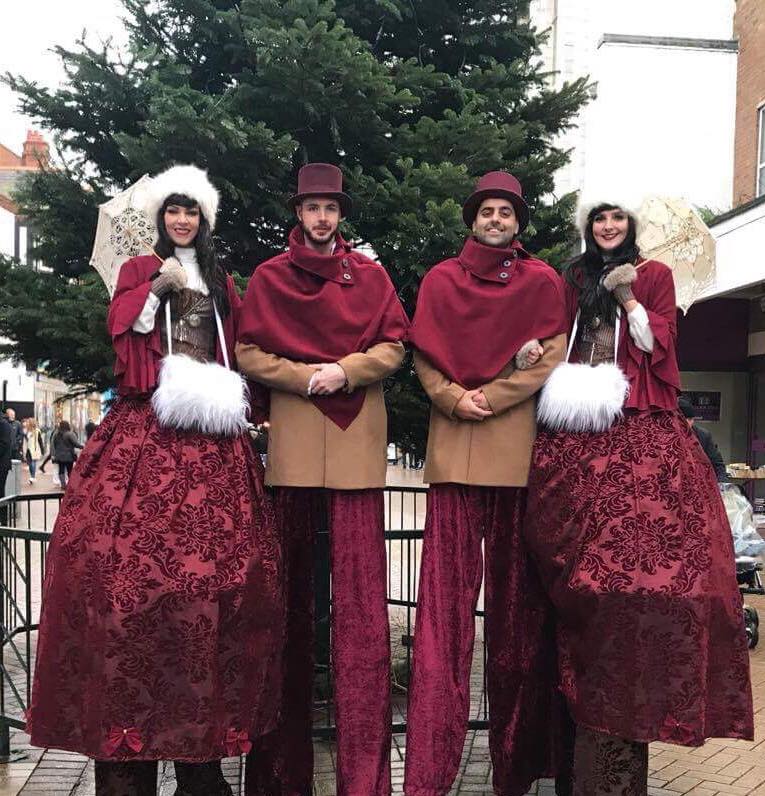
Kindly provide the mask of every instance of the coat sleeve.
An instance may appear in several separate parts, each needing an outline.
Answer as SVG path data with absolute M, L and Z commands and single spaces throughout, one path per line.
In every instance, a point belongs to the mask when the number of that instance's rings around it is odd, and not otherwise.
M 308 383 L 315 370 L 306 364 L 294 361 L 287 358 L 265 352 L 255 344 L 239 343 L 236 346 L 236 360 L 240 371 L 249 378 L 270 388 L 297 394 L 307 398 Z
M 544 352 L 542 356 L 532 367 L 524 370 L 515 370 L 506 377 L 496 378 L 481 388 L 494 414 L 499 415 L 505 412 L 512 407 L 525 401 L 538 392 L 547 380 L 555 367 L 564 360 L 566 349 L 566 335 L 562 334 L 541 341 Z
M 120 270 L 116 289 L 109 308 L 107 319 L 108 329 L 113 338 L 130 331 L 137 319 L 141 316 L 151 289 L 151 280 L 143 276 L 142 270 L 136 260 L 128 260 Z
M 679 387 L 679 381 L 676 361 L 677 315 L 674 282 L 671 270 L 662 264 L 656 271 L 647 295 L 642 302 L 648 316 L 649 325 L 654 339 L 654 346 L 651 352 L 642 351 L 630 336 L 627 337 L 627 348 L 629 356 L 639 365 L 645 360 L 649 366 L 653 376 L 675 387 Z
M 405 350 L 403 344 L 399 342 L 384 342 L 373 346 L 363 353 L 354 353 L 342 358 L 338 362 L 345 372 L 347 377 L 347 392 L 379 382 L 399 369 L 405 356 Z
M 158 364 L 162 356 L 159 329 L 155 326 L 154 330 L 145 335 L 135 332 L 132 327 L 145 306 L 151 285 L 146 266 L 142 266 L 139 258 L 126 262 L 121 268 L 116 289 L 107 315 L 107 328 L 112 338 L 115 355 L 114 372 L 120 386 L 120 392 L 127 394 L 140 394 L 150 392 L 156 385 Z
M 433 366 L 431 362 L 423 355 L 415 349 L 414 356 L 414 364 L 417 375 L 426 393 L 435 407 L 447 417 L 452 418 L 454 409 L 467 390 L 455 382 L 450 381 L 443 373 Z

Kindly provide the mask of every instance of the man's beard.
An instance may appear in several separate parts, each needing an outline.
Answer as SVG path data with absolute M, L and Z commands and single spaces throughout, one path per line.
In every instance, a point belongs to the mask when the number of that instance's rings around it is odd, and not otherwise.
M 489 239 L 487 235 L 488 231 L 488 230 L 479 231 L 473 234 L 481 244 L 498 248 L 506 248 L 511 244 L 515 236 L 515 233 L 503 233 L 502 239 Z M 507 238 L 504 237 L 507 234 Z
M 324 233 L 324 239 L 318 238 L 312 234 L 309 228 L 301 222 L 301 227 L 304 233 L 304 236 L 313 243 L 317 245 L 326 245 L 332 238 L 336 234 L 336 230 L 331 229 Z

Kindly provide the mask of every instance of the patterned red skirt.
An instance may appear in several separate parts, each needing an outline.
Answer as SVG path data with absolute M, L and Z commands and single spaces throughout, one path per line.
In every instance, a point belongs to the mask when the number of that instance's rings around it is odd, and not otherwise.
M 263 492 L 262 467 L 247 437 L 224 438 L 160 428 L 148 401 L 119 399 L 87 445 L 73 473 L 50 541 L 29 725 L 33 745 L 76 751 L 101 760 L 169 759 L 200 763 L 248 750 L 251 739 L 271 729 L 277 712 L 284 617 L 281 554 L 269 501 Z
M 675 412 L 631 413 L 609 431 L 596 434 L 540 433 L 535 444 L 525 532 L 557 612 L 561 685 L 576 723 L 636 742 L 662 741 L 697 746 L 708 737 L 752 738 L 753 724 L 748 652 L 742 617 L 742 603 L 736 581 L 731 532 L 711 466 L 684 418 Z

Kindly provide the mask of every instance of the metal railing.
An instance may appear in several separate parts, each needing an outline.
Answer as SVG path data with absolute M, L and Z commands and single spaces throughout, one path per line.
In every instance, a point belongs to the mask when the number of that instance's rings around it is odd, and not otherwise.
M 0 761 L 11 759 L 10 734 L 12 728 L 24 729 L 26 725 L 25 715 L 31 690 L 43 582 L 45 575 L 45 557 L 51 529 L 62 497 L 61 492 L 24 496 L 13 496 L 0 500 L 0 632 L 3 636 L 0 658 Z
M 0 762 L 10 759 L 10 733 L 12 728 L 24 729 L 33 673 L 47 548 L 62 493 L 45 493 L 0 499 L 0 631 L 2 638 L 0 653 Z M 392 648 L 393 733 L 405 731 L 405 701 L 412 661 L 412 646 L 425 513 L 427 489 L 422 487 L 390 487 L 385 489 L 385 533 L 387 553 L 387 591 Z M 316 580 L 317 666 L 314 711 L 314 734 L 318 737 L 331 737 L 334 733 L 331 668 L 329 664 L 330 635 L 330 577 L 328 532 L 319 531 L 316 545 Z M 485 682 L 476 688 L 472 698 L 470 728 L 486 728 L 488 715 Z M 483 610 L 476 612 L 477 629 L 474 665 L 482 660 L 485 668 L 485 645 L 483 641 Z

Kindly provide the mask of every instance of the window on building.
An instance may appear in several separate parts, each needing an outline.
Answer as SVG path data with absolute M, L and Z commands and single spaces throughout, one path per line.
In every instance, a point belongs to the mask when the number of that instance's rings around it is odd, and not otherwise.
M 761 106 L 758 111 L 758 157 L 757 180 L 757 197 L 765 195 L 765 106 Z

